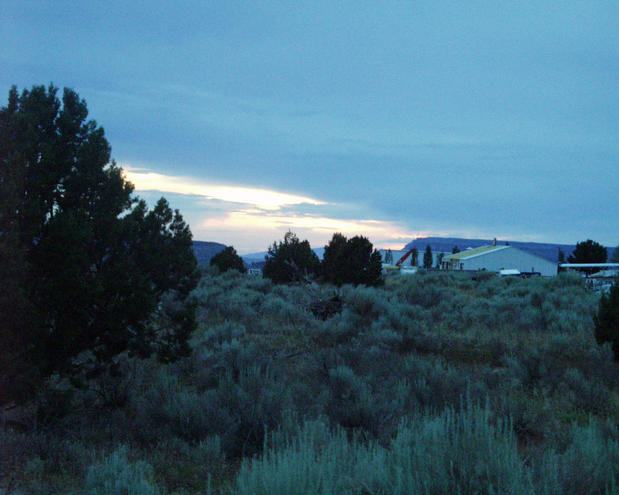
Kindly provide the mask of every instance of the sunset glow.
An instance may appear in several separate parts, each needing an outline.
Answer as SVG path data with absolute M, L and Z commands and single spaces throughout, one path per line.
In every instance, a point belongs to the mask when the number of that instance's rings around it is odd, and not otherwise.
M 133 183 L 137 191 L 154 190 L 182 194 L 202 196 L 206 198 L 236 203 L 249 204 L 265 210 L 277 210 L 283 206 L 303 204 L 321 205 L 325 203 L 313 198 L 258 188 L 208 184 L 199 181 L 190 177 L 174 176 L 160 174 L 146 170 L 124 166 L 125 175 L 128 180 Z
M 326 244 L 335 231 L 348 236 L 363 235 L 371 240 L 413 238 L 424 233 L 409 231 L 397 223 L 369 218 L 339 218 L 331 214 L 338 209 L 339 205 L 324 202 L 311 197 L 240 185 L 236 186 L 211 184 L 193 178 L 160 174 L 147 169 L 123 164 L 126 179 L 134 184 L 137 192 L 157 191 L 163 194 L 172 193 L 186 196 L 185 201 L 192 204 L 191 212 L 185 215 L 191 226 L 195 239 L 206 239 L 238 246 L 241 253 L 261 251 L 266 249 L 265 239 L 275 240 L 283 237 L 286 231 L 291 230 L 317 247 Z M 390 247 L 398 249 L 405 243 L 377 242 L 376 247 Z M 219 201 L 218 210 L 209 208 L 213 201 Z M 308 206 L 312 206 L 313 212 L 308 212 Z M 319 207 L 319 213 L 314 212 Z
M 349 237 L 357 235 L 368 237 L 378 247 L 400 249 L 406 243 L 376 243 L 376 239 L 384 239 L 405 237 L 411 239 L 420 234 L 405 231 L 401 226 L 393 222 L 363 219 L 342 219 L 308 215 L 302 213 L 289 215 L 274 213 L 265 214 L 247 210 L 229 212 L 222 216 L 214 216 L 207 219 L 195 226 L 194 230 L 199 236 L 201 232 L 209 233 L 210 238 L 220 232 L 229 238 L 243 236 L 245 246 L 253 243 L 248 240 L 254 237 L 275 239 L 282 238 L 286 231 L 291 230 L 298 234 L 299 238 L 308 239 L 313 247 L 319 247 L 326 244 L 333 234 L 339 232 Z M 265 250 L 257 244 L 253 249 L 249 248 L 243 251 L 247 252 Z

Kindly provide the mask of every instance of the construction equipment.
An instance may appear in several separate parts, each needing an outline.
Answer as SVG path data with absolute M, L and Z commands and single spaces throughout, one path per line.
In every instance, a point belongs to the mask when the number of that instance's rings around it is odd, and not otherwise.
M 406 253 L 396 262 L 395 266 L 399 268 L 414 251 L 417 251 L 416 248 L 412 248 Z

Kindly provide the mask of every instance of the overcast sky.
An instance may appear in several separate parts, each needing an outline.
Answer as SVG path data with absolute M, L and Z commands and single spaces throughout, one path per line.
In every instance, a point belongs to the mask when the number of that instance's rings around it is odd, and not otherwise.
M 3 106 L 12 83 L 23 89 L 39 83 L 73 88 L 87 101 L 91 117 L 104 127 L 116 161 L 121 164 L 140 195 L 152 202 L 162 195 L 184 214 L 196 239 L 233 244 L 240 253 L 262 251 L 290 228 L 318 248 L 337 231 L 368 236 L 377 246 L 399 247 L 416 236 L 433 235 L 571 243 L 590 238 L 614 247 L 619 241 L 619 1 L 497 2 L 493 1 L 319 2 L 168 1 L 3 1 L 0 5 L 0 84 Z

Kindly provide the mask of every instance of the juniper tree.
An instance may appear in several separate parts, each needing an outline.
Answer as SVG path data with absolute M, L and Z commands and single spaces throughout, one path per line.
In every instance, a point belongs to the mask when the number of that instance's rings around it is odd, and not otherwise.
M 303 281 L 312 276 L 317 275 L 320 266 L 320 262 L 307 240 L 300 241 L 294 232 L 289 231 L 285 234 L 284 240 L 277 243 L 275 241 L 269 249 L 265 259 L 266 263 L 263 269 L 263 276 L 269 278 L 276 283 L 286 283 Z
M 220 272 L 224 272 L 231 269 L 235 269 L 242 273 L 247 273 L 243 260 L 232 246 L 229 246 L 224 249 L 212 257 L 209 263 L 212 266 L 217 266 Z
M 371 242 L 363 236 L 358 236 L 348 239 L 340 233 L 335 233 L 326 248 L 321 266 L 322 275 L 325 280 L 339 286 L 345 284 L 362 284 L 370 286 L 380 285 L 383 281 L 382 276 L 382 266 L 380 253 L 374 249 Z
M 605 263 L 607 260 L 607 251 L 605 247 L 598 243 L 590 239 L 577 243 L 572 255 L 570 255 L 568 259 L 569 263 Z
M 125 180 L 121 169 L 110 159 L 111 149 L 102 129 L 88 117 L 87 105 L 73 90 L 65 89 L 61 101 L 57 96 L 57 88 L 34 87 L 19 94 L 14 86 L 10 91 L 8 105 L 0 110 L 0 274 L 7 290 L 0 299 L 0 399 L 25 399 L 34 394 L 41 379 L 54 373 L 74 375 L 86 367 L 93 372 L 111 363 L 114 357 L 126 350 L 144 357 L 156 352 L 162 360 L 169 361 L 188 352 L 187 340 L 195 325 L 194 310 L 185 300 L 197 282 L 196 260 L 193 254 L 191 233 L 178 210 L 173 212 L 163 197 L 152 210 L 133 194 L 134 186 Z

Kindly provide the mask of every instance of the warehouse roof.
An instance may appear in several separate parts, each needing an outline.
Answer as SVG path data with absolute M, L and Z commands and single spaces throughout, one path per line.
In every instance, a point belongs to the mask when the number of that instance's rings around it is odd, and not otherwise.
M 502 246 L 484 246 L 473 249 L 471 249 L 460 252 L 446 256 L 444 260 L 462 260 L 481 255 L 486 254 L 490 252 L 505 249 L 511 246 L 504 245 Z

